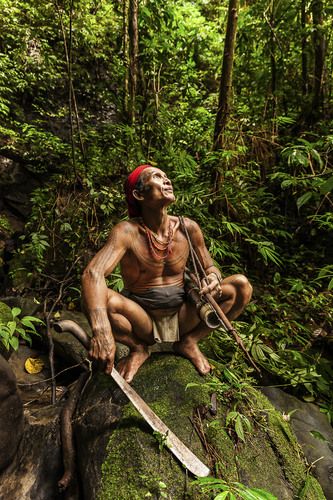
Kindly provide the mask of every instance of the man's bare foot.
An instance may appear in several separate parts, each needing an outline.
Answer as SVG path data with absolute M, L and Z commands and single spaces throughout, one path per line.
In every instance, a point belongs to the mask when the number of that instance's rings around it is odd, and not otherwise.
M 210 365 L 208 361 L 201 352 L 198 346 L 196 341 L 189 338 L 184 338 L 178 341 L 173 344 L 173 350 L 177 353 L 181 354 L 190 360 L 195 367 L 196 367 L 200 374 L 205 375 L 209 373 L 210 369 Z
M 116 369 L 121 376 L 129 383 L 131 382 L 133 378 L 140 366 L 144 363 L 151 353 L 147 347 L 142 347 L 142 349 L 135 351 L 130 352 L 129 355 L 124 358 L 117 364 Z

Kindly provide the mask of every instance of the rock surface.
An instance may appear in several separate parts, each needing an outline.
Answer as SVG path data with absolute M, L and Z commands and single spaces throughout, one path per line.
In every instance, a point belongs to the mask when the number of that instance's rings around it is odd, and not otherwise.
M 38 410 L 25 410 L 26 421 L 23 438 L 19 446 L 18 451 L 12 463 L 0 472 L 0 500 L 64 500 L 64 495 L 59 493 L 57 485 L 63 474 L 62 457 L 60 442 L 59 419 L 63 404 L 61 403 Z
M 15 376 L 6 360 L 0 354 L 0 442 L 0 471 L 12 461 L 14 457 L 23 434 L 24 424 L 23 406 L 19 396 Z
M 298 442 L 301 446 L 309 464 L 314 463 L 313 475 L 318 479 L 327 500 L 333 500 L 333 430 L 327 419 L 326 415 L 320 412 L 314 404 L 303 402 L 291 395 L 285 393 L 279 389 L 266 387 L 261 390 L 277 410 L 282 413 L 287 414 L 294 410 L 298 410 L 291 414 L 290 419 L 291 426 L 297 438 Z M 326 438 L 328 442 L 317 439 L 310 434 L 310 431 L 316 431 L 322 434 Z
M 39 397 L 44 390 L 50 385 L 49 379 L 51 375 L 49 367 L 49 362 L 48 355 L 42 354 L 37 350 L 29 348 L 28 346 L 20 345 L 17 354 L 14 350 L 9 359 L 8 362 L 16 377 L 18 388 L 18 392 L 22 401 L 25 402 Z M 25 363 L 27 359 L 31 357 L 42 360 L 44 364 L 44 368 L 38 373 L 28 373 L 25 369 Z
M 20 317 L 27 316 L 34 316 L 43 309 L 43 305 L 33 300 L 21 297 L 22 296 L 17 296 L 13 297 L 11 296 L 9 297 L 1 297 L 1 302 L 5 304 L 11 308 L 18 307 L 21 309 Z
M 59 333 L 52 329 L 52 337 L 55 348 L 55 353 L 71 364 L 78 364 L 85 360 L 88 355 L 87 351 L 79 341 L 69 332 L 61 332 Z M 90 336 L 92 335 L 90 326 L 83 313 L 72 310 L 73 311 L 62 310 L 56 319 L 57 321 L 64 320 L 70 320 L 76 323 Z
M 235 389 L 220 401 L 217 416 L 209 412 L 210 398 L 214 388 L 204 384 L 212 379 L 208 377 L 201 377 L 191 363 L 182 357 L 168 352 L 153 352 L 136 374 L 132 386 L 150 407 L 196 456 L 213 470 L 219 462 L 219 477 L 230 482 L 239 482 L 251 488 L 262 488 L 272 493 L 279 500 L 293 500 L 307 484 L 307 466 L 291 428 L 263 395 L 250 387 L 243 389 L 241 398 Z M 152 500 L 159 500 L 164 492 L 170 500 L 197 500 L 204 498 L 201 487 L 192 483 L 193 477 L 187 473 L 172 453 L 155 438 L 150 427 L 111 378 L 97 372 L 89 381 L 80 400 L 74 423 L 79 474 L 83 490 L 79 500 L 141 500 L 150 496 Z M 36 410 L 26 410 L 26 423 L 23 436 L 13 461 L 2 469 L 0 476 L 0 500 L 59 500 L 65 497 L 58 492 L 57 484 L 63 472 L 59 430 L 59 418 L 63 401 L 55 405 Z M 251 431 L 245 433 L 244 441 L 238 437 L 233 426 L 229 431 L 232 441 L 223 430 L 226 424 L 226 416 L 230 410 L 229 397 L 238 397 L 236 411 L 248 418 L 251 424 Z M 326 500 L 316 478 L 310 477 L 307 492 L 301 497 L 307 500 Z M 89 327 L 82 313 L 69 311 L 61 317 L 74 320 L 89 333 Z M 71 334 L 66 334 L 64 342 L 75 342 L 78 359 L 84 359 L 88 353 Z M 170 349 L 170 345 L 162 348 Z
M 140 500 L 148 496 L 155 500 L 161 497 L 162 491 L 172 500 L 183 500 L 185 493 L 188 500 L 197 500 L 203 494 L 197 485 L 191 485 L 192 478 L 190 473 L 188 478 L 182 466 L 165 447 L 160 451 L 158 442 L 153 435 L 150 427 L 121 393 L 111 378 L 97 373 L 90 381 L 80 402 L 75 423 L 76 438 L 78 443 L 78 463 L 84 491 L 84 500 Z M 298 446 L 288 425 L 263 395 L 249 388 L 248 396 L 255 406 L 239 405 L 239 411 L 248 415 L 252 428 L 244 443 L 240 440 L 235 444 L 217 427 L 209 425 L 213 417 L 208 417 L 203 423 L 207 440 L 215 450 L 217 461 L 221 463 L 220 469 L 222 478 L 232 481 L 238 481 L 251 488 L 263 488 L 275 495 L 278 500 L 291 500 L 300 493 L 306 482 L 306 464 L 300 459 Z M 213 454 L 207 454 L 189 418 L 195 416 L 199 406 L 208 407 L 211 390 L 202 384 L 208 379 L 200 376 L 190 362 L 182 357 L 165 353 L 155 353 L 140 368 L 132 383 L 134 389 L 176 435 L 206 464 L 213 464 Z M 322 491 L 315 478 L 310 478 L 309 488 L 303 498 L 309 500 L 325 500 Z M 218 419 L 221 427 L 225 425 L 225 418 L 228 408 L 227 404 L 221 404 L 219 410 Z M 198 384 L 186 389 L 188 382 Z M 162 490 L 159 479 L 166 485 Z

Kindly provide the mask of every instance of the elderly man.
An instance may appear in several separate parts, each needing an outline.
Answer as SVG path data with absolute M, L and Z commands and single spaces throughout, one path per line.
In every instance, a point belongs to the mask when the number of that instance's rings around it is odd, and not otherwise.
M 149 346 L 157 342 L 173 342 L 174 351 L 188 358 L 202 375 L 210 372 L 210 365 L 197 346 L 198 341 L 212 331 L 195 313 L 195 306 L 188 301 L 184 289 L 184 271 L 189 254 L 189 245 L 180 225 L 178 217 L 168 215 L 167 209 L 175 200 L 171 182 L 163 171 L 147 164 L 135 169 L 126 180 L 125 188 L 128 206 L 129 220 L 117 224 L 110 233 L 106 244 L 97 254 L 82 275 L 82 301 L 83 309 L 92 327 L 93 336 L 91 341 L 89 355 L 101 371 L 110 375 L 114 362 L 116 340 L 130 348 L 130 354 L 118 363 L 116 369 L 130 383 L 138 369 L 150 355 Z M 206 247 L 201 230 L 195 222 L 185 218 L 185 224 L 192 245 L 207 275 L 207 281 L 201 293 L 210 292 L 229 319 L 233 320 L 240 314 L 251 298 L 252 287 L 243 275 L 234 275 L 222 280 L 219 270 L 215 267 Z M 121 294 L 107 288 L 105 279 L 119 263 L 125 287 Z

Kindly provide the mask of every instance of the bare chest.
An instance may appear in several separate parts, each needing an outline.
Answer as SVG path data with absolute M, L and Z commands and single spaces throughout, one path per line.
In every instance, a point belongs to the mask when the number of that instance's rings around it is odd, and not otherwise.
M 121 272 L 125 286 L 133 291 L 142 291 L 154 286 L 170 286 L 177 285 L 182 286 L 184 269 L 187 261 L 189 252 L 187 242 L 182 233 L 178 232 L 171 242 L 171 251 L 168 255 L 168 249 L 160 251 L 150 243 L 146 235 L 138 233 L 132 240 L 131 248 L 125 254 L 120 262 L 121 268 Z

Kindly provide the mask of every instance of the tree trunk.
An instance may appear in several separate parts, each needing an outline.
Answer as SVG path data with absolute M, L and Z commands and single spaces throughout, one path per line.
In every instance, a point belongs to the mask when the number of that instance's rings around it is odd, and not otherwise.
M 275 5 L 273 0 L 272 4 L 272 8 L 270 18 L 271 29 L 270 36 L 270 48 L 271 70 L 271 90 L 273 105 L 273 118 L 276 119 L 277 117 L 277 101 L 275 93 L 276 91 L 276 40 L 274 32 L 275 22 Z
M 138 4 L 137 0 L 130 0 L 129 30 L 129 54 L 130 58 L 129 62 L 130 86 L 130 107 L 129 112 L 130 122 L 133 123 L 135 116 L 135 102 L 137 90 L 138 64 Z
M 128 107 L 128 96 L 129 90 L 128 73 L 129 69 L 128 58 L 128 0 L 124 0 L 123 7 L 123 61 L 125 69 L 124 88 L 124 99 L 123 103 L 125 115 L 127 115 Z
M 309 95 L 308 94 L 308 85 L 307 64 L 307 56 L 306 52 L 307 44 L 305 28 L 306 28 L 306 0 L 302 0 L 301 9 L 301 16 L 302 38 L 302 92 L 303 96 Z
M 71 137 L 72 155 L 72 159 L 75 178 L 75 182 L 79 179 L 77 170 L 75 148 L 75 142 L 73 122 L 72 99 L 72 42 L 73 34 L 72 27 L 73 5 L 73 0 L 70 0 L 70 28 L 69 51 L 68 55 L 69 63 L 69 113 L 70 123 Z M 55 395 L 55 388 L 54 390 L 54 397 Z
M 228 18 L 224 51 L 220 85 L 218 109 L 215 124 L 213 144 L 213 150 L 217 150 L 222 148 L 222 136 L 229 117 L 230 96 L 232 80 L 232 74 L 235 46 L 239 8 L 239 0 L 230 0 L 229 5 Z
M 312 8 L 313 18 L 313 23 L 315 28 L 314 35 L 314 52 L 315 56 L 314 65 L 314 94 L 312 104 L 312 110 L 315 114 L 318 111 L 321 103 L 321 97 L 322 81 L 323 71 L 325 59 L 325 40 L 323 28 L 323 1 L 314 1 Z

